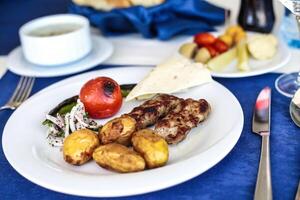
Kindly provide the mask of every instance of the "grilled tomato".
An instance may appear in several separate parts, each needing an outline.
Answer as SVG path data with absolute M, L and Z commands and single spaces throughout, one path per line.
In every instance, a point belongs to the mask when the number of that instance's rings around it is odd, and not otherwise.
M 120 87 L 117 82 L 110 78 L 106 77 L 97 77 L 97 78 L 90 80 L 84 84 L 80 91 L 80 95 L 79 96 L 84 105 L 86 110 L 90 116 L 90 117 L 98 119 L 103 118 L 111 117 L 118 112 L 122 104 L 122 96 Z

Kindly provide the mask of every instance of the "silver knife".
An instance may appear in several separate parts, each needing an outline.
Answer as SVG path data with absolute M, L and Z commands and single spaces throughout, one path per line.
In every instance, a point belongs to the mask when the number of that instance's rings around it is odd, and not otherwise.
M 295 200 L 300 200 L 300 181 L 299 183 L 296 195 Z
M 272 198 L 271 170 L 270 167 L 270 147 L 269 141 L 270 131 L 271 103 L 271 90 L 269 87 L 265 87 L 259 94 L 256 101 L 253 114 L 252 131 L 262 137 L 262 142 L 260 160 L 259 168 L 258 172 L 256 185 L 254 199 L 257 200 L 271 200 Z

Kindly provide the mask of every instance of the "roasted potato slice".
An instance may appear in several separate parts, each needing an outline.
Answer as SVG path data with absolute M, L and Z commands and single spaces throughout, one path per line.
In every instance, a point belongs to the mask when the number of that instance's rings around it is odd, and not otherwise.
M 100 139 L 103 144 L 106 144 L 114 142 L 121 144 L 126 145 L 126 146 L 130 144 L 130 140 L 133 132 L 135 131 L 136 127 L 136 121 L 132 117 L 124 115 L 118 118 L 111 120 L 104 125 L 100 131 L 99 136 Z
M 162 166 L 166 164 L 168 160 L 169 155 L 168 146 L 167 142 L 160 136 L 156 134 L 152 130 L 148 129 L 142 129 L 142 130 L 135 132 L 132 137 L 132 144 L 135 150 L 142 155 L 146 162 L 148 168 L 154 168 Z
M 111 170 L 123 173 L 133 172 L 140 171 L 144 170 L 145 166 L 145 162 L 143 158 L 136 152 L 134 150 L 130 149 L 125 146 L 115 143 L 111 143 L 109 144 L 103 145 L 94 150 L 93 157 L 93 158 L 99 166 Z
M 93 131 L 87 129 L 83 129 L 74 132 L 67 137 L 64 142 L 63 147 L 63 156 L 65 161 L 71 164 L 76 165 L 81 165 L 85 163 L 89 160 L 91 159 L 94 149 L 99 146 L 99 140 L 97 136 Z

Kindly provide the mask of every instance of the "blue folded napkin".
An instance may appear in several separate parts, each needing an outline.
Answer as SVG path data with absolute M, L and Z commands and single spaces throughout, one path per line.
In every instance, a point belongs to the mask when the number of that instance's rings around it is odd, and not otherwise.
M 93 26 L 95 26 L 99 28 L 103 34 L 109 36 L 137 32 L 141 33 L 143 37 L 150 38 L 156 37 L 161 40 L 167 40 L 176 35 L 183 34 L 194 34 L 203 31 L 213 31 L 215 26 L 223 23 L 225 19 L 225 10 L 202 0 L 166 0 L 165 3 L 155 6 L 146 8 L 141 6 L 134 6 L 129 8 L 115 9 L 108 11 L 102 11 L 96 10 L 90 7 L 80 6 L 73 4 L 69 7 L 69 12 L 82 15 L 88 18 Z

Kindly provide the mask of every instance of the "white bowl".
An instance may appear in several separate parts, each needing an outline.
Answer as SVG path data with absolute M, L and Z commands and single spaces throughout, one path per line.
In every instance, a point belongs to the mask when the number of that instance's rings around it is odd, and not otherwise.
M 91 42 L 89 21 L 84 17 L 78 15 L 68 14 L 61 14 L 57 15 L 54 15 L 38 18 L 27 23 L 22 26 L 19 31 L 23 53 L 26 59 L 30 62 L 39 65 L 49 66 L 65 64 L 68 63 L 73 62 L 87 55 L 91 51 L 92 47 Z

